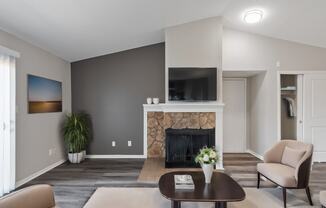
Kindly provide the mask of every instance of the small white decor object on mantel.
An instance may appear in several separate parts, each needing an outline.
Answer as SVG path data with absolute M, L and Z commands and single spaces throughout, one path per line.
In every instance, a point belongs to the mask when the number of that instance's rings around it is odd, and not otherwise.
M 159 98 L 153 98 L 153 103 L 155 104 L 159 104 Z
M 196 187 L 194 187 L 194 183 L 191 175 L 174 175 L 175 189 L 188 190 L 192 190 Z
M 148 97 L 147 100 L 147 104 L 152 104 L 152 98 Z
M 215 148 L 214 147 L 212 148 L 211 148 L 206 147 L 202 148 L 197 156 L 196 155 L 195 162 L 200 164 L 203 170 L 205 177 L 205 183 L 211 183 L 211 179 L 213 174 L 214 166 L 219 160 L 219 157 L 217 152 Z

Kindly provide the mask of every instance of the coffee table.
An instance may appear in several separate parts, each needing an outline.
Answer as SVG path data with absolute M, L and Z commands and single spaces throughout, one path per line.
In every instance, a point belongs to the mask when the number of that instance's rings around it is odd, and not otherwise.
M 162 175 L 159 181 L 159 189 L 162 195 L 167 199 L 171 200 L 171 208 L 181 208 L 181 202 L 215 202 L 215 208 L 227 208 L 227 202 L 232 202 L 241 201 L 245 199 L 245 193 L 242 187 L 234 180 L 229 176 L 223 173 L 219 172 L 214 172 L 211 183 L 206 185 L 203 172 L 197 171 L 188 172 L 180 171 L 175 171 L 177 172 L 172 172 Z M 184 175 L 186 174 L 191 175 L 194 181 L 195 189 L 193 190 L 176 190 L 174 183 L 174 175 Z

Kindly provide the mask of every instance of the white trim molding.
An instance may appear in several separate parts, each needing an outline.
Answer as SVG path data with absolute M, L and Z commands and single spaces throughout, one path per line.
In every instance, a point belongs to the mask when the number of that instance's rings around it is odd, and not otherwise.
M 261 155 L 249 149 L 247 149 L 246 152 L 252 155 L 261 160 L 264 160 L 264 157 Z
M 224 104 L 219 103 L 215 101 L 207 102 L 172 102 L 170 101 L 169 103 L 153 104 L 143 104 L 144 112 L 217 112 L 215 111 L 223 112 L 223 110 Z
M 15 187 L 17 188 L 32 180 L 41 175 L 62 164 L 66 162 L 67 160 L 65 159 L 63 159 L 39 171 L 34 173 L 31 175 L 21 180 L 17 181 L 16 182 Z
M 86 155 L 86 158 L 93 159 L 144 159 L 147 157 L 144 155 Z
M 9 56 L 11 56 L 15 58 L 19 58 L 20 57 L 20 53 L 13 50 L 0 45 L 0 53 L 5 54 Z

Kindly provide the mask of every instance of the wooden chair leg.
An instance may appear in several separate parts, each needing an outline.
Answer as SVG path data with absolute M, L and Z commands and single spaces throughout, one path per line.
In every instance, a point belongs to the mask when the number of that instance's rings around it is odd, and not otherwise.
M 309 202 L 310 205 L 313 206 L 313 204 L 312 200 L 309 186 L 307 188 L 306 186 L 306 190 L 305 188 L 306 192 Z
M 260 180 L 261 176 L 260 178 L 260 174 L 261 173 L 257 172 L 257 189 L 261 188 L 260 187 Z
M 282 188 L 283 194 L 283 198 L 284 208 L 286 208 L 287 204 L 287 195 L 286 188 Z

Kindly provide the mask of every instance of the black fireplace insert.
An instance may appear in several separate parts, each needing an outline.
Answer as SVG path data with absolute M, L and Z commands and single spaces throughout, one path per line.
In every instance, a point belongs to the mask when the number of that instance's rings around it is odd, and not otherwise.
M 165 166 L 167 168 L 171 168 L 196 167 L 200 167 L 200 165 L 195 163 L 195 158 L 201 148 L 205 147 L 203 146 L 211 147 L 215 146 L 215 129 L 172 129 L 170 128 L 165 130 L 166 134 L 165 145 L 166 149 Z

